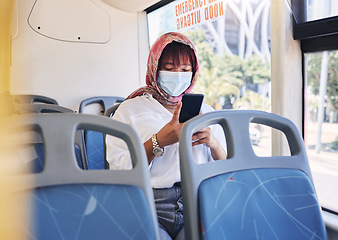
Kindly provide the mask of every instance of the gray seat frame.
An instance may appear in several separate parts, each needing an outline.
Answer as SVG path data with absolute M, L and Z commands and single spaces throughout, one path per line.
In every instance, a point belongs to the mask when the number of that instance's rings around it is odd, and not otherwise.
M 58 101 L 52 98 L 41 95 L 27 94 L 19 94 L 17 95 L 13 95 L 13 97 L 12 98 L 14 103 L 41 103 L 58 105 Z
M 200 115 L 186 122 L 181 130 L 179 145 L 181 173 L 182 179 L 182 190 L 184 209 L 184 218 L 186 239 L 200 239 L 199 217 L 198 204 L 198 190 L 200 185 L 203 180 L 225 173 L 230 172 L 249 169 L 268 168 L 277 168 L 298 169 L 304 172 L 308 177 L 313 185 L 312 177 L 302 137 L 294 124 L 289 120 L 277 115 L 265 112 L 250 110 L 220 110 Z M 222 160 L 216 161 L 211 164 L 198 164 L 194 162 L 192 152 L 192 134 L 200 129 L 213 124 L 220 124 L 224 131 L 227 142 L 227 160 Z M 279 130 L 285 134 L 290 148 L 291 156 L 283 156 L 261 157 L 256 156 L 252 147 L 249 134 L 249 123 L 254 123 L 266 125 Z
M 97 103 L 101 105 L 103 109 L 103 111 L 102 116 L 106 110 L 110 107 L 117 103 L 120 103 L 124 101 L 124 99 L 123 97 L 113 96 L 96 96 L 83 100 L 80 104 L 79 109 L 79 113 L 84 113 L 84 110 L 86 106 Z
M 45 103 L 34 103 L 36 104 L 28 103 L 25 103 L 21 104 L 14 104 L 14 109 L 16 114 L 30 114 L 34 113 L 38 114 L 55 113 L 71 113 L 75 114 L 75 112 L 71 109 L 58 105 L 49 104 Z M 79 147 L 80 151 L 82 164 L 84 169 L 88 169 L 88 168 L 85 145 L 84 140 L 82 135 L 82 131 L 77 131 L 75 137 L 75 144 Z
M 156 235 L 156 239 L 159 239 L 158 230 L 158 225 L 153 195 L 152 189 L 150 185 L 150 179 L 148 167 L 148 163 L 144 147 L 140 139 L 135 130 L 128 125 L 102 116 L 97 116 L 85 114 L 59 113 L 51 114 L 39 114 L 31 115 L 27 114 L 22 117 L 13 117 L 1 120 L 3 124 L 7 124 L 8 128 L 15 132 L 28 131 L 33 128 L 36 132 L 41 132 L 45 146 L 46 162 L 44 171 L 38 174 L 26 174 L 15 176 L 13 180 L 17 181 L 16 187 L 13 191 L 19 191 L 41 187 L 68 184 L 113 184 L 137 186 L 143 191 L 151 212 Z M 128 146 L 131 155 L 133 167 L 131 170 L 97 170 L 85 171 L 79 168 L 76 162 L 74 150 L 75 132 L 81 129 L 85 129 L 98 131 L 118 137 L 124 140 Z
M 78 112 L 82 114 L 83 113 L 86 106 L 93 104 L 100 104 L 102 107 L 102 115 L 107 116 L 105 113 L 110 108 L 116 106 L 118 107 L 119 104 L 124 101 L 124 97 L 112 96 L 94 96 L 96 97 L 92 97 L 85 99 L 80 103 Z M 104 167 L 105 169 L 109 169 L 109 164 L 106 159 L 106 151 L 105 134 L 103 134 L 102 137 L 103 142 L 104 160 Z M 82 141 L 85 147 L 86 146 L 85 131 L 82 131 L 81 134 Z M 85 156 L 87 169 L 89 168 L 88 165 L 88 160 L 86 147 L 83 148 L 86 152 Z

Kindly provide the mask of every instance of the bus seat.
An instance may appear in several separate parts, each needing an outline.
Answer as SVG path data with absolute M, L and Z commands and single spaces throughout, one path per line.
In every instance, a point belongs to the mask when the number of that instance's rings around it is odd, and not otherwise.
M 326 232 L 316 194 L 304 145 L 302 138 L 295 125 L 289 120 L 279 116 L 265 112 L 245 110 L 222 110 L 204 114 L 196 117 L 185 123 L 181 131 L 179 146 L 182 182 L 182 190 L 184 209 L 184 219 L 186 239 L 308 239 L 326 239 Z M 227 142 L 227 151 L 228 159 L 200 164 L 195 163 L 192 157 L 192 134 L 202 128 L 214 124 L 220 124 L 223 128 Z M 290 150 L 290 156 L 282 156 L 260 157 L 256 156 L 252 147 L 249 132 L 249 122 L 265 125 L 284 133 L 288 142 Z
M 104 112 L 104 116 L 106 116 L 110 118 L 113 116 L 118 107 L 119 107 L 120 103 L 118 103 L 112 106 L 105 110 L 107 111 Z
M 102 115 L 103 115 L 105 110 L 117 103 L 120 103 L 124 101 L 124 99 L 123 97 L 113 96 L 96 96 L 94 97 L 88 98 L 84 100 L 80 103 L 79 109 L 79 113 L 84 113 L 86 105 L 87 106 L 93 104 L 99 104 L 102 106 L 103 112 L 102 110 Z
M 13 111 L 17 114 L 42 113 L 74 113 L 74 111 L 73 110 L 59 105 L 55 105 L 43 103 L 37 103 L 33 104 L 29 103 L 17 104 L 15 102 L 14 107 L 15 111 Z
M 12 95 L 13 103 L 41 103 L 58 105 L 58 101 L 52 98 L 40 95 L 39 95 L 19 94 L 17 95 Z
M 104 116 L 111 118 L 115 113 L 117 109 L 121 103 L 116 103 L 116 104 L 110 107 L 104 112 Z M 104 141 L 103 139 L 104 152 L 105 166 L 106 169 L 109 169 L 109 164 L 107 160 L 107 149 L 106 140 L 106 136 L 104 133 L 103 137 Z
M 87 240 L 98 239 L 102 240 L 109 239 L 155 239 L 159 240 L 157 220 L 145 151 L 143 145 L 136 132 L 126 124 L 103 117 L 84 114 L 66 114 L 55 113 L 53 114 L 43 114 L 35 115 L 22 121 L 18 121 L 18 116 L 7 119 L 6 124 L 14 131 L 28 131 L 32 128 L 41 133 L 46 150 L 46 162 L 44 171 L 38 174 L 24 174 L 13 176 L 12 180 L 18 183 L 13 190 L 13 194 L 21 194 L 29 190 L 29 201 L 23 206 L 18 206 L 21 210 L 24 206 L 28 210 L 27 214 L 29 224 L 17 223 L 19 229 L 26 228 L 28 239 L 62 239 L 69 240 L 78 239 Z M 115 136 L 124 140 L 130 150 L 133 166 L 132 170 L 100 170 L 84 171 L 77 166 L 73 149 L 75 132 L 80 129 L 88 129 L 105 133 Z M 19 218 L 12 215 L 14 223 Z M 1 120 L 3 125 L 5 120 Z
M 84 131 L 83 136 L 86 148 L 87 157 L 88 169 L 105 169 L 107 165 L 105 158 L 104 145 L 105 140 L 103 134 L 99 132 L 88 131 Z M 100 104 L 102 108 L 102 116 L 107 109 L 115 104 L 120 103 L 124 100 L 124 98 L 115 96 L 96 96 L 98 97 L 93 97 L 83 100 L 80 104 L 79 109 L 79 113 L 84 113 L 86 106 L 93 104 Z
M 19 115 L 26 114 L 34 114 L 57 113 L 71 113 L 75 114 L 73 110 L 59 105 L 45 104 L 41 103 L 29 104 L 31 103 L 26 104 L 14 104 L 14 112 Z M 83 169 L 87 169 L 87 162 L 85 148 L 83 140 L 81 131 L 77 131 L 75 135 L 75 142 L 74 149 L 79 167 Z M 30 168 L 32 172 L 37 173 L 42 171 L 44 167 L 44 148 L 42 142 L 34 141 L 33 146 L 36 158 L 34 160 L 27 162 L 31 164 Z

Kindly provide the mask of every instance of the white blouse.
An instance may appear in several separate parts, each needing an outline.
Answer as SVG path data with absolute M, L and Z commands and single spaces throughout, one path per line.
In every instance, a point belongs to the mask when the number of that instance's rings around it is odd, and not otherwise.
M 113 119 L 126 123 L 133 127 L 139 135 L 142 142 L 146 142 L 153 134 L 158 132 L 161 128 L 171 120 L 173 115 L 149 94 L 145 94 L 145 95 L 124 101 L 119 107 L 113 116 Z M 164 154 L 160 157 L 155 157 L 149 166 L 151 182 L 152 188 L 168 188 L 172 187 L 174 183 L 181 181 L 179 160 L 179 150 L 178 143 L 164 147 Z M 107 160 L 109 163 L 111 169 L 131 169 L 132 165 L 128 148 L 126 144 L 123 140 L 107 135 L 106 139 L 107 147 Z M 210 150 L 204 143 L 193 147 L 194 160 L 199 163 L 204 163 L 208 161 L 213 161 Z M 222 128 L 218 125 L 212 125 L 211 128 L 214 135 L 225 149 L 225 138 Z M 202 108 L 202 113 L 213 111 L 211 107 L 203 103 Z

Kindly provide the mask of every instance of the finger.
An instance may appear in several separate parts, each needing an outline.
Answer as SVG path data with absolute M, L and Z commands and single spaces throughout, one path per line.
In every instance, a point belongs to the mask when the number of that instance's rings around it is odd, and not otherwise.
M 192 142 L 192 146 L 200 145 L 205 143 L 205 139 L 200 139 Z
M 179 117 L 182 105 L 182 102 L 178 102 L 178 103 L 174 112 L 173 116 L 173 120 L 178 121 L 179 119 Z
M 205 127 L 207 128 L 204 128 L 198 131 L 192 135 L 194 141 L 195 140 L 202 138 L 208 137 L 210 134 L 210 130 L 209 132 L 210 128 L 209 127 Z
M 204 132 L 208 132 L 212 129 L 210 127 L 207 127 L 203 128 L 197 131 L 196 133 Z
M 200 132 L 196 132 L 194 135 L 193 133 L 192 140 L 196 140 L 204 138 L 205 136 L 204 132 L 198 131 Z

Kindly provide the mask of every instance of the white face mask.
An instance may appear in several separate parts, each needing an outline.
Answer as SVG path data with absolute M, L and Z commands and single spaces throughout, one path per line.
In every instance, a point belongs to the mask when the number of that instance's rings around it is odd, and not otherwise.
M 159 71 L 158 80 L 158 82 L 161 88 L 167 93 L 172 96 L 178 96 L 180 95 L 190 86 L 192 78 L 192 72 L 179 72 L 163 71 Z

